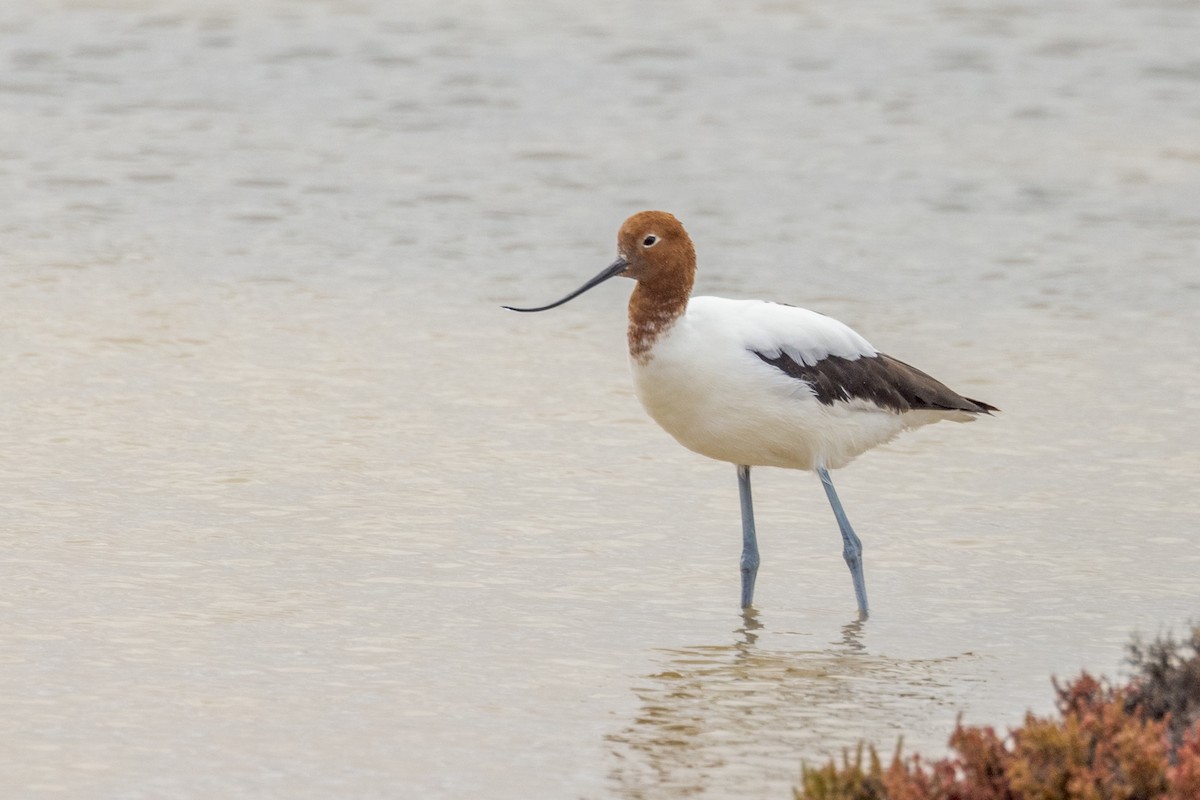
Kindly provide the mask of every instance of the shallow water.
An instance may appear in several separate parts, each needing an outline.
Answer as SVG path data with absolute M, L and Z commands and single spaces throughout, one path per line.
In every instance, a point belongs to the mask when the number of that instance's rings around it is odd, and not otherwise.
M 787 797 L 800 769 L 864 738 L 939 753 L 956 718 L 1005 725 L 1050 708 L 1050 674 L 1119 673 L 1127 636 L 1178 627 L 1197 613 L 1200 594 L 1200 271 L 1200 5 L 1186 2 L 866 6 L 851 12 L 834 3 L 628 4 L 189 3 L 173 0 L 5 6 L 0 16 L 0 468 L 0 699 L 0 783 L 13 797 Z M 739 529 L 734 469 L 686 453 L 644 417 L 628 382 L 621 317 L 628 287 L 612 284 L 544 316 L 509 315 L 498 305 L 554 300 L 611 261 L 615 229 L 630 211 L 671 209 L 687 223 L 701 254 L 700 292 L 803 303 L 850 322 L 878 346 L 1005 410 L 993 420 L 921 430 L 834 475 L 864 545 L 873 616 L 858 624 L 834 521 L 812 476 L 760 469 L 754 483 L 763 558 L 755 613 L 737 610 Z

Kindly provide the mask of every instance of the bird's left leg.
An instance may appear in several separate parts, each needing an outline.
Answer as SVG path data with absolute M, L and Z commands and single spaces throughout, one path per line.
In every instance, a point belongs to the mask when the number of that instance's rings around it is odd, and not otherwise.
M 844 543 L 843 556 L 850 570 L 860 613 L 864 615 L 868 614 L 868 606 L 863 571 L 862 556 L 863 550 L 861 541 L 855 533 L 848 520 L 834 487 L 828 471 L 823 467 L 818 467 L 817 471 L 839 526 Z
M 756 574 L 760 563 L 753 513 L 750 480 L 750 467 L 746 465 L 737 465 L 743 533 L 743 548 L 740 564 L 742 583 L 741 606 L 746 609 L 752 605 Z

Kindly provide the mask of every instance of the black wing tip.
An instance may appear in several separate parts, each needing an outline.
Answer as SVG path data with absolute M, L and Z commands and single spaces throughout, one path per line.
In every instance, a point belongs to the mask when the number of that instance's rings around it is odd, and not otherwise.
M 945 396 L 928 399 L 918 396 L 910 399 L 912 411 L 930 411 L 961 412 L 991 416 L 995 412 L 1000 413 L 1000 409 L 987 403 L 960 395 L 943 386 L 953 397 L 949 398 Z
M 991 416 L 993 412 L 1000 413 L 1001 409 L 979 400 L 964 397 L 963 399 L 977 408 L 973 409 L 966 409 L 979 413 Z

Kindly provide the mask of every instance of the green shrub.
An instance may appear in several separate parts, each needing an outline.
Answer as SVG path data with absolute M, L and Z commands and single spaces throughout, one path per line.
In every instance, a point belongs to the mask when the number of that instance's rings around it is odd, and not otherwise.
M 1177 642 L 1170 636 L 1160 637 L 1146 646 L 1136 639 L 1129 647 L 1129 661 L 1136 671 L 1127 696 L 1130 709 L 1154 719 L 1169 719 L 1172 753 L 1182 746 L 1186 732 L 1195 728 L 1200 719 L 1200 627 L 1194 627 L 1189 638 L 1183 642 Z

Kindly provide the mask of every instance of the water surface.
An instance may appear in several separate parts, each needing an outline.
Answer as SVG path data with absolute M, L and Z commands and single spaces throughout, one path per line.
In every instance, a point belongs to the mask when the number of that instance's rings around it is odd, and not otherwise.
M 1200 7 L 1193 3 L 879 4 L 848 10 L 838 3 L 656 4 L 285 2 L 132 2 L 12 5 L 0 16 L 0 441 L 0 703 L 0 785 L 23 797 L 788 797 L 802 761 L 820 761 L 863 738 L 940 753 L 956 718 L 1005 725 L 1050 708 L 1050 674 L 1118 673 L 1128 634 L 1182 626 L 1200 597 L 1200 319 Z M 850 322 L 882 349 L 1004 409 L 996 419 L 919 431 L 834 475 L 864 545 L 873 616 L 859 624 L 833 518 L 812 476 L 760 469 L 755 486 L 763 560 L 755 613 L 737 610 L 739 529 L 734 469 L 686 453 L 644 417 L 628 382 L 622 313 L 629 285 L 611 284 L 544 316 L 511 315 L 498 305 L 553 300 L 611 261 L 618 223 L 640 208 L 671 209 L 687 223 L 701 255 L 699 292 L 801 303 Z

